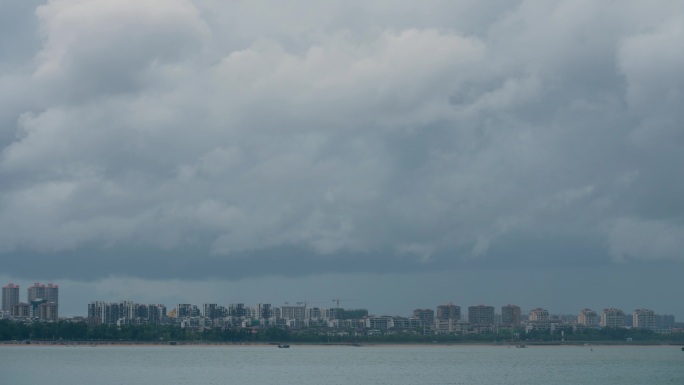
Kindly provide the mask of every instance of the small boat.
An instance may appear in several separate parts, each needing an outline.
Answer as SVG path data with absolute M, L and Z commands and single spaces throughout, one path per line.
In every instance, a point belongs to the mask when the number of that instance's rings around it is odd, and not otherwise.
M 278 348 L 288 348 L 290 347 L 289 344 L 280 344 L 279 343 Z
M 516 348 L 526 348 L 526 345 L 522 344 L 518 344 L 520 345 L 516 345 Z

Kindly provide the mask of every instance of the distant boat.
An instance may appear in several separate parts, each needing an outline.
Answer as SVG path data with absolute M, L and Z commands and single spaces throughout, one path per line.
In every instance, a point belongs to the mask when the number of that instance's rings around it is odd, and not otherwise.
M 289 344 L 280 344 L 279 343 L 278 348 L 288 348 L 290 347 Z
M 516 345 L 516 348 L 526 348 L 526 345 L 522 344 L 518 344 L 520 345 Z

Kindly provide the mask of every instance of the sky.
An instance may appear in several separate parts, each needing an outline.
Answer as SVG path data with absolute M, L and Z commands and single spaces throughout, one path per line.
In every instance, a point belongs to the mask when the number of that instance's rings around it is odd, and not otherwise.
M 309 303 L 328 308 L 339 297 L 343 308 L 367 308 L 372 314 L 409 315 L 412 310 L 452 302 L 461 306 L 518 304 L 525 312 L 540 306 L 554 313 L 577 314 L 581 308 L 649 308 L 684 320 L 684 70 L 684 1 L 468 1 L 332 0 L 328 1 L 96 0 L 3 0 L 0 23 L 0 283 L 20 283 L 22 300 L 32 282 L 60 284 L 60 315 L 85 315 L 88 302 L 129 300 L 173 306 L 177 303 Z

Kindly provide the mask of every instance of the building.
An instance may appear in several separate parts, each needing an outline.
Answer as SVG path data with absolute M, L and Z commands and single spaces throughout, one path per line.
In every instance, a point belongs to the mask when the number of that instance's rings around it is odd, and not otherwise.
M 620 309 L 612 308 L 608 308 L 603 310 L 601 317 L 601 321 L 600 325 L 604 327 L 624 327 L 625 323 L 625 316 L 624 312 Z
M 20 302 L 13 306 L 10 312 L 10 316 L 17 318 L 30 318 L 31 314 L 31 307 L 29 304 Z
M 249 316 L 251 313 L 244 303 L 239 303 L 235 304 L 230 304 L 228 310 L 229 315 L 232 317 L 239 318 L 243 318 Z
M 531 310 L 529 314 L 528 320 L 530 321 L 537 322 L 548 322 L 550 321 L 549 312 L 546 310 L 542 308 L 536 308 L 532 310 Z
M 475 325 L 493 325 L 495 317 L 494 308 L 493 306 L 479 305 L 474 306 L 468 306 L 468 323 Z
M 428 329 L 432 329 L 434 326 L 435 318 L 435 314 L 434 310 L 430 309 L 415 309 L 412 316 L 420 320 L 424 328 Z
M 179 318 L 194 317 L 198 317 L 200 316 L 200 312 L 199 308 L 195 305 L 189 304 L 178 304 L 176 308 L 176 317 Z
M 92 324 L 159 324 L 164 323 L 167 317 L 166 306 L 159 304 L 151 304 L 147 305 L 135 303 L 131 301 L 122 301 L 118 303 L 112 303 L 101 301 L 93 301 L 88 306 L 87 321 Z
M 166 306 L 159 304 L 135 304 L 135 320 L 137 320 L 137 323 L 156 324 L 162 323 L 167 316 L 166 311 Z
M 578 315 L 578 319 L 577 323 L 584 326 L 589 327 L 596 327 L 600 325 L 600 320 L 598 314 L 594 311 L 588 308 L 584 308 L 586 309 L 582 309 Z
M 304 318 L 311 320 L 319 320 L 323 319 L 325 314 L 325 310 L 318 307 L 313 307 L 311 308 L 307 308 L 306 311 L 306 317 Z
M 509 304 L 502 307 L 501 310 L 501 322 L 502 326 L 515 327 L 520 327 L 521 321 L 521 308 L 518 306 Z
M 436 320 L 447 320 L 451 319 L 456 320 L 461 320 L 461 310 L 460 306 L 455 305 L 450 302 L 444 305 L 440 305 L 437 307 Z
M 674 326 L 675 322 L 675 319 L 674 315 L 656 315 L 656 328 L 663 329 L 668 329 Z
M 34 285 L 28 288 L 28 302 L 30 303 L 37 300 L 47 300 L 47 302 L 53 302 L 59 304 L 58 286 L 51 283 L 45 285 L 38 283 L 34 283 Z
M 378 330 L 386 330 L 390 329 L 394 327 L 394 321 L 392 317 L 384 316 L 377 317 L 373 316 L 369 316 L 364 319 L 365 324 L 365 328 L 369 329 Z
M 208 304 L 203 304 L 203 317 L 211 319 L 215 319 L 219 318 L 220 315 L 219 308 L 218 304 L 210 303 Z
M 651 329 L 651 330 L 656 328 L 656 316 L 653 310 L 643 308 L 634 310 L 632 317 L 632 327 L 636 328 L 645 329 Z
M 38 307 L 37 318 L 42 321 L 58 321 L 58 305 L 54 302 L 42 302 Z
M 281 318 L 288 320 L 304 320 L 306 317 L 306 306 L 298 306 L 300 305 L 294 306 L 286 305 L 281 307 Z
M 88 321 L 93 324 L 116 324 L 120 317 L 120 307 L 118 303 L 109 303 L 102 301 L 92 301 L 88 306 Z
M 10 313 L 12 312 L 12 308 L 19 303 L 19 286 L 12 283 L 10 283 L 2 288 L 2 311 Z

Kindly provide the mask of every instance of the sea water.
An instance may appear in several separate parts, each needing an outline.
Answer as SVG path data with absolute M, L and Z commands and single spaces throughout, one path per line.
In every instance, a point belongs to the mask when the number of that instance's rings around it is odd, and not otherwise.
M 0 346 L 0 385 L 46 384 L 58 385 L 75 384 L 166 384 L 295 384 L 299 385 L 372 384 L 414 385 L 419 384 L 526 384 L 621 384 L 684 384 L 684 352 L 677 346 L 642 347 L 628 346 L 555 346 L 551 347 L 529 346 L 525 349 L 503 346 L 296 346 L 286 349 L 268 346 L 99 346 Z

